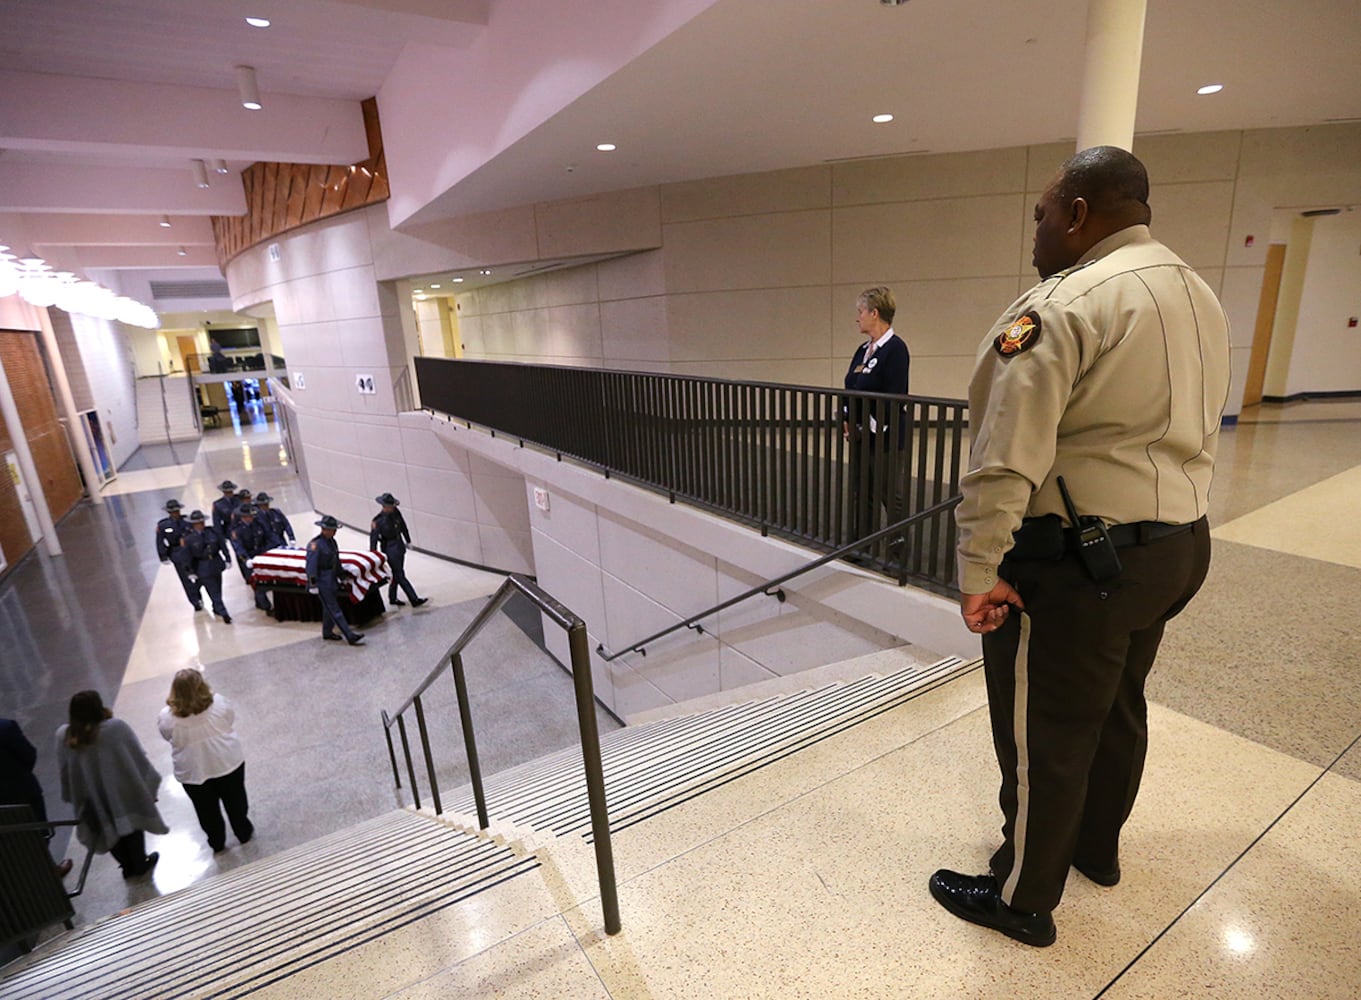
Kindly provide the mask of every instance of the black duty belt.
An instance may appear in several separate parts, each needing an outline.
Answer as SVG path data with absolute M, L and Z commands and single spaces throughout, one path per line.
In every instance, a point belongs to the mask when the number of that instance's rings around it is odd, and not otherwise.
M 1172 524 L 1150 521 L 1108 526 L 1107 533 L 1116 547 L 1123 547 L 1143 545 L 1190 531 L 1193 527 L 1193 523 L 1179 524 Z
M 1008 558 L 1024 560 L 1058 560 L 1074 549 L 1070 534 L 1057 514 L 1025 519 L 1014 535 L 1014 546 L 1008 554 Z M 1190 531 L 1194 524 L 1172 524 L 1150 521 L 1110 525 L 1106 530 L 1116 548 L 1144 545 Z

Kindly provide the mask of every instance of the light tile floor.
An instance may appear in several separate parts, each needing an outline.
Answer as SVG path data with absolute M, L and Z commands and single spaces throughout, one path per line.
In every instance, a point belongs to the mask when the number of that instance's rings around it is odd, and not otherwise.
M 1336 557 L 1361 519 L 1361 403 L 1325 403 L 1260 408 L 1224 434 L 1212 518 L 1217 525 L 1215 564 L 1205 590 L 1171 629 L 1150 685 L 1152 737 L 1145 788 L 1127 829 L 1121 886 L 1104 890 L 1074 874 L 1058 911 L 1059 941 L 1051 950 L 1030 949 L 945 915 L 925 893 L 926 877 L 938 866 L 981 869 L 997 836 L 996 775 L 978 673 L 615 836 L 624 931 L 604 936 L 590 852 L 565 848 L 548 856 L 542 868 L 273 986 L 270 997 L 743 997 L 1325 998 L 1361 996 L 1361 841 L 1354 835 L 1361 818 L 1361 637 L 1353 608 L 1361 579 L 1357 559 Z M 179 617 L 130 645 L 119 709 L 154 705 L 174 668 L 193 659 L 235 670 L 248 652 L 274 655 L 246 609 L 238 639 Z M 185 488 L 209 499 L 221 476 L 257 478 L 292 513 L 307 502 L 279 465 L 277 438 L 245 426 L 205 441 Z M 412 563 L 412 577 L 451 604 L 495 585 L 434 560 Z M 147 571 L 152 608 L 184 600 L 154 565 Z M 1341 545 L 1311 546 L 1322 507 L 1342 526 Z M 182 869 L 164 888 L 198 878 L 189 844 Z M 371 661 L 353 660 L 341 669 L 373 669 Z M 238 576 L 236 605 L 250 607 Z M 136 592 L 113 601 L 136 607 Z M 283 674 L 275 693 L 291 695 Z M 257 626 L 274 638 L 282 626 Z

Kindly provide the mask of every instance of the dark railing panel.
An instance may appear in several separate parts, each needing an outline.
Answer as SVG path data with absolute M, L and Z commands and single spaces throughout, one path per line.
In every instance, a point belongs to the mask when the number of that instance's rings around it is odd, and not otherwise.
M 821 551 L 837 549 L 958 495 L 967 407 L 963 400 L 848 392 L 818 387 L 742 382 L 688 376 L 482 361 L 416 358 L 416 371 L 423 403 L 431 409 L 537 445 L 668 495 L 743 521 Z M 949 591 L 955 582 L 953 514 L 947 511 L 912 524 L 903 537 L 885 535 L 863 547 L 868 564 L 898 578 Z

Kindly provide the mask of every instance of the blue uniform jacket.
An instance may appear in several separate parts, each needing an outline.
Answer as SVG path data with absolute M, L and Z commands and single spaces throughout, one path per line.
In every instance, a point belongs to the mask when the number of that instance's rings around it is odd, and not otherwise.
M 192 530 L 186 534 L 183 540 L 184 547 L 189 553 L 188 571 L 202 577 L 220 576 L 225 566 L 230 565 L 230 557 L 226 542 L 216 529 L 205 526 L 202 531 Z
M 290 522 L 282 512 L 273 508 L 261 512 L 256 518 L 256 523 L 264 526 L 269 543 L 269 548 L 277 548 L 284 545 L 286 541 L 293 541 L 296 537 Z
M 334 588 L 338 583 L 338 578 L 341 568 L 338 545 L 334 539 L 320 534 L 310 541 L 307 548 L 306 569 L 309 586 Z
M 385 544 L 401 539 L 406 544 L 410 544 L 410 534 L 400 510 L 395 510 L 390 513 L 384 511 L 379 513 L 371 522 L 370 543 L 370 549 L 377 551 L 380 541 Z
M 159 559 L 163 561 L 169 560 L 182 566 L 186 557 L 179 541 L 193 529 L 185 517 L 166 517 L 159 521 L 156 526 L 156 550 Z
M 244 519 L 238 521 L 236 525 L 231 531 L 231 543 L 241 564 L 273 547 L 269 543 L 267 530 L 257 519 L 248 524 Z

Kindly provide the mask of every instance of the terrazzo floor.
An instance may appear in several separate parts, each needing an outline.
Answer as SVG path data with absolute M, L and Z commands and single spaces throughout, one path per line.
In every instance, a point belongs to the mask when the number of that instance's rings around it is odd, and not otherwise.
M 567 844 L 545 857 L 543 867 L 278 983 L 256 995 L 293 1000 L 372 997 L 735 998 L 1234 998 L 1306 1000 L 1361 997 L 1361 676 L 1361 631 L 1352 608 L 1361 583 L 1361 404 L 1324 402 L 1257 408 L 1224 434 L 1213 506 L 1215 562 L 1203 593 L 1171 627 L 1149 686 L 1151 741 L 1146 778 L 1122 845 L 1123 882 L 1103 889 L 1074 874 L 1055 917 L 1060 937 L 1052 949 L 1031 949 L 948 916 L 926 894 L 927 876 L 939 866 L 981 871 L 997 837 L 996 777 L 981 675 L 975 671 L 894 711 L 615 834 L 623 932 L 604 935 L 590 851 Z M 150 711 L 174 669 L 197 656 L 223 684 L 267 685 L 258 665 L 271 661 L 279 625 L 255 626 L 243 611 L 239 636 L 225 641 L 213 623 L 168 622 L 157 638 L 128 637 L 118 713 Z M 252 443 L 231 433 L 201 449 L 188 488 L 203 496 L 249 452 L 251 479 L 277 495 L 274 475 L 292 476 L 262 458 L 277 442 Z M 440 596 L 433 607 L 450 616 L 496 583 L 462 567 L 412 560 L 411 577 Z M 372 650 L 341 648 L 302 665 L 309 678 L 356 668 Z M 153 607 L 162 582 L 153 561 L 145 578 Z M 271 690 L 280 700 L 295 696 L 282 675 Z M 304 511 L 305 500 L 290 494 L 285 511 Z M 393 624 L 420 621 L 407 609 Z M 287 836 L 307 835 L 301 818 Z

